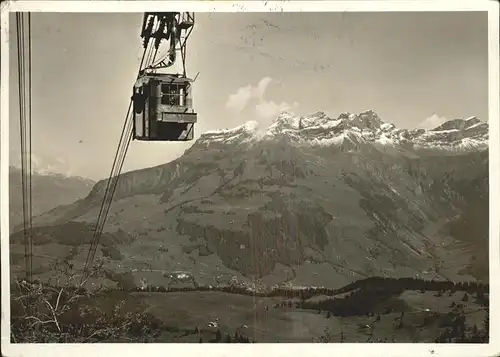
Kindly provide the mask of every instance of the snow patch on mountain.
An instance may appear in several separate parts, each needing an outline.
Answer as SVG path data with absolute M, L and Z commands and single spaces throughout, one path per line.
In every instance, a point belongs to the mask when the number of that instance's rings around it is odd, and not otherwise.
M 48 170 L 44 169 L 38 171 L 32 168 L 32 176 L 42 178 L 62 179 L 63 180 L 68 179 L 76 181 L 80 181 L 86 185 L 92 186 L 95 182 L 88 178 L 76 175 L 72 175 L 68 173 L 62 173 Z M 9 172 L 17 175 L 21 175 L 22 171 L 22 167 L 15 165 L 9 165 Z
M 280 113 L 268 128 L 261 128 L 256 121 L 250 121 L 233 129 L 229 129 L 209 131 L 201 135 L 197 143 L 246 144 L 251 144 L 264 141 L 281 139 L 285 137 L 292 143 L 296 145 L 319 146 L 334 146 L 349 150 L 368 143 L 390 146 L 410 145 L 416 149 L 421 148 L 457 150 L 483 149 L 488 147 L 488 124 L 481 121 L 475 116 L 464 119 L 456 119 L 450 120 L 431 130 L 419 129 L 399 129 L 394 124 L 385 122 L 372 110 L 367 110 L 357 114 L 345 112 L 340 114 L 338 118 L 332 118 L 320 111 L 306 116 L 295 116 L 287 112 Z
M 202 134 L 198 142 L 203 142 L 207 144 L 214 143 L 221 143 L 225 144 L 238 143 L 243 143 L 254 139 L 258 129 L 259 125 L 257 121 L 249 121 L 241 125 L 231 129 L 224 129 L 208 131 L 206 133 Z
M 58 157 L 53 157 L 42 153 L 32 152 L 31 155 L 31 169 L 32 173 L 43 176 L 55 176 L 68 178 L 70 177 L 74 178 L 78 177 L 72 169 L 70 164 L 65 159 Z M 13 150 L 10 154 L 9 165 L 10 166 L 21 171 L 22 166 L 21 159 L 21 155 L 19 150 Z

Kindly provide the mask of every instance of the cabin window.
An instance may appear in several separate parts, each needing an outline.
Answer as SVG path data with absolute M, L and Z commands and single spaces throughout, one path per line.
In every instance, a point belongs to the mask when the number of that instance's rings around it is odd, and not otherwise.
M 184 85 L 174 84 L 162 84 L 161 87 L 162 96 L 161 97 L 161 104 L 165 105 L 176 106 L 181 106 L 185 105 L 185 95 L 186 91 Z

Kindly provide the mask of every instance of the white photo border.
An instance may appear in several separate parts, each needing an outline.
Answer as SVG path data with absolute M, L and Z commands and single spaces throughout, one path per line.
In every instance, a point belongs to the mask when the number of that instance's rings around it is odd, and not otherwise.
M 286 1 L 193 1 L 6 1 L 1 4 L 1 69 L 0 172 L 1 274 L 2 279 L 1 300 L 1 354 L 9 357 L 26 356 L 109 356 L 113 354 L 127 356 L 167 354 L 215 356 L 220 357 L 237 355 L 241 357 L 260 355 L 277 357 L 346 355 L 381 356 L 438 356 L 471 357 L 500 355 L 500 246 L 499 242 L 500 222 L 499 218 L 500 184 L 499 75 L 499 1 L 479 0 L 465 1 L 461 0 L 443 1 Z M 484 344 L 366 344 L 362 343 L 324 344 L 294 343 L 258 344 L 10 344 L 9 226 L 9 190 L 8 186 L 9 152 L 9 13 L 20 11 L 45 12 L 132 12 L 163 11 L 219 12 L 311 12 L 330 11 L 335 12 L 456 11 L 488 11 L 489 71 L 489 130 L 490 238 L 489 250 L 490 258 L 490 344 Z

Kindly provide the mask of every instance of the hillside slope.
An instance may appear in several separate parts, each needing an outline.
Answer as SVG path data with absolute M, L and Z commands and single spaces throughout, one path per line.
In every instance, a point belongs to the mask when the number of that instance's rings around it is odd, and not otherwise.
M 288 282 L 297 285 L 318 285 L 336 287 L 367 276 L 414 276 L 455 280 L 475 278 L 487 281 L 488 212 L 488 125 L 475 118 L 453 120 L 431 131 L 399 129 L 381 120 L 375 112 L 369 111 L 355 115 L 344 112 L 335 120 L 320 112 L 300 119 L 284 113 L 268 128 L 261 130 L 253 121 L 234 129 L 206 133 L 180 158 L 164 165 L 127 173 L 121 176 L 105 230 L 114 235 L 119 227 L 130 236 L 122 242 L 115 239 L 115 247 L 120 253 L 119 258 L 101 257 L 109 271 L 131 274 L 136 283 L 144 282 L 166 285 L 182 272 L 200 283 L 213 284 L 237 280 L 266 285 Z M 102 181 L 96 184 L 88 196 L 71 205 L 57 208 L 37 218 L 36 225 L 49 226 L 53 236 L 69 233 L 64 227 L 72 220 L 83 229 L 96 220 L 106 183 Z M 83 263 L 88 245 L 82 245 L 70 256 L 78 265 Z M 50 252 L 64 243 L 64 237 L 59 237 Z M 43 250 L 48 246 L 45 242 L 36 248 Z

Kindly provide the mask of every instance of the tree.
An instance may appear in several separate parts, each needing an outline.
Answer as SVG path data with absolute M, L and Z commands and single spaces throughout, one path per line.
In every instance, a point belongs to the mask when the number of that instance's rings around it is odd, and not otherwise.
M 57 263 L 53 268 L 58 273 L 56 280 L 49 279 L 47 286 L 37 281 L 30 282 L 24 281 L 16 281 L 16 286 L 11 294 L 13 298 L 15 305 L 19 307 L 20 315 L 14 314 L 11 306 L 12 322 L 13 335 L 15 336 L 18 330 L 15 322 L 26 321 L 27 323 L 26 336 L 18 336 L 17 340 L 23 340 L 25 337 L 38 339 L 36 332 L 57 338 L 67 333 L 66 328 L 61 322 L 61 318 L 68 312 L 74 309 L 76 302 L 89 293 L 83 288 L 88 278 L 78 284 L 76 274 L 73 269 L 73 264 L 66 260 L 61 263 Z M 97 268 L 93 268 L 88 277 L 97 276 L 102 265 L 102 262 Z M 22 342 L 41 342 L 40 341 L 24 341 Z
M 402 329 L 404 326 L 402 317 L 401 319 L 400 317 L 399 322 L 396 327 L 398 329 Z
M 490 318 L 489 307 L 487 307 L 485 311 L 486 311 L 486 315 L 484 321 L 484 335 L 483 342 L 489 343 L 489 322 Z
M 472 328 L 470 340 L 470 342 L 474 343 L 478 343 L 481 342 L 481 337 L 479 333 L 479 331 L 476 324 L 474 324 Z
M 230 343 L 232 342 L 231 337 L 228 333 L 227 335 L 226 333 L 225 340 L 224 342 L 226 343 Z
M 220 342 L 222 338 L 221 331 L 220 333 L 220 329 L 217 329 L 216 333 L 216 337 L 215 338 L 216 342 Z
M 99 304 L 93 304 L 92 298 L 96 295 L 84 288 L 85 280 L 81 282 L 71 266 L 61 270 L 54 267 L 57 273 L 53 281 L 49 281 L 46 285 L 39 282 L 28 283 L 24 282 L 19 282 L 16 289 L 11 289 L 12 302 L 11 307 L 11 331 L 13 338 L 18 342 L 51 343 L 55 342 L 72 343 L 93 342 L 111 339 L 118 339 L 123 336 L 132 337 L 132 342 L 152 342 L 161 326 L 161 322 L 145 312 L 124 312 L 125 301 L 119 298 L 108 311 L 101 311 Z M 100 277 L 101 263 L 95 268 L 93 268 L 88 277 Z
M 463 328 L 460 336 L 459 342 L 466 342 L 465 330 Z

